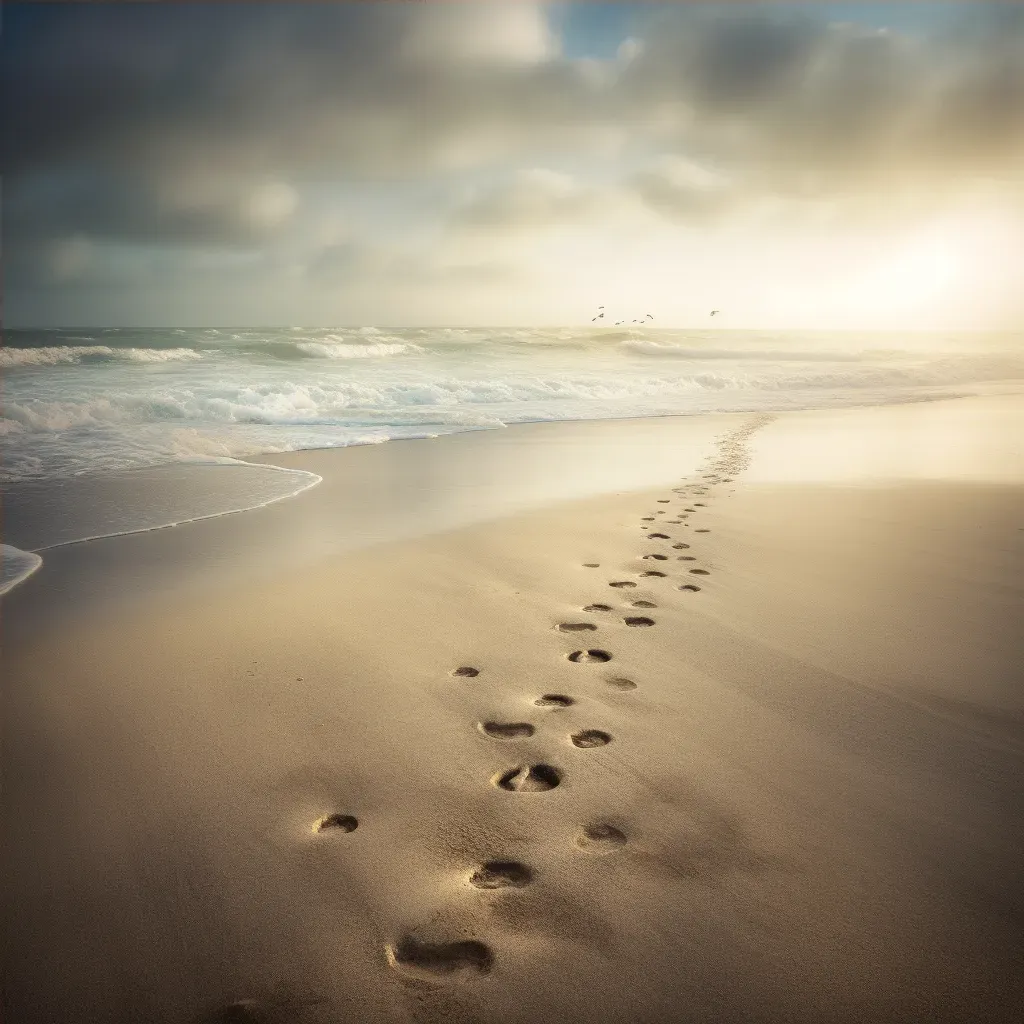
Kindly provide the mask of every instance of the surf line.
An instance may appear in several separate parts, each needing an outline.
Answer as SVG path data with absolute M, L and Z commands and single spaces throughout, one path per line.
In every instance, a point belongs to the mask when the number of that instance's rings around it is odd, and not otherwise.
M 92 535 L 42 546 L 30 551 L 24 551 L 10 545 L 0 545 L 2 556 L 0 562 L 5 570 L 10 561 L 22 563 L 22 567 L 14 571 L 9 578 L 0 577 L 0 596 L 4 595 L 26 580 L 42 566 L 43 560 L 39 553 L 103 539 L 160 531 L 200 521 L 248 512 L 297 496 L 322 482 L 323 477 L 310 471 L 236 459 L 205 464 L 240 465 L 261 469 L 268 469 L 306 478 L 305 482 L 293 491 L 272 497 L 254 504 L 196 516 L 156 525 Z

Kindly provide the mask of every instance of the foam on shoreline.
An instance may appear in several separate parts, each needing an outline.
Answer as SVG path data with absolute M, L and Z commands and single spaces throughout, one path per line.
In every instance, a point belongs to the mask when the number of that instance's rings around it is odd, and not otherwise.
M 34 552 L 27 552 L 13 546 L 5 544 L 0 544 L 0 595 L 7 593 L 29 577 L 42 565 L 42 558 Z

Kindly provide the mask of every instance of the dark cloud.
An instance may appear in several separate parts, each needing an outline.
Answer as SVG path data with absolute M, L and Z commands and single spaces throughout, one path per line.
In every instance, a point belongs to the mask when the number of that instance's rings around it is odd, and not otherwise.
M 828 24 L 811 8 L 796 14 L 774 14 L 770 8 L 669 10 L 651 22 L 645 46 L 620 79 L 622 109 L 646 108 L 657 113 L 663 140 L 741 169 L 747 180 L 762 179 L 766 188 L 793 192 L 843 190 L 909 178 L 932 184 L 969 174 L 996 175 L 1020 168 L 1024 150 L 1024 27 L 1018 14 L 980 4 L 965 6 L 964 24 L 974 29 L 944 38 L 906 36 L 847 24 Z
M 448 53 L 440 43 L 449 38 L 431 23 L 453 18 L 453 12 L 411 5 L 142 6 L 66 9 L 54 14 L 52 30 L 5 42 L 14 59 L 8 64 L 5 95 L 21 97 L 8 110 L 5 147 L 7 173 L 14 174 L 64 161 L 156 173 L 161 162 L 177 169 L 213 161 L 238 173 L 407 174 L 446 160 L 453 145 L 479 135 L 533 133 L 579 113 L 583 80 L 568 66 L 548 61 L 499 61 L 500 47 L 487 46 L 475 61 L 463 31 Z M 422 35 L 439 44 L 433 51 L 413 44 Z M 486 24 L 479 25 L 482 43 L 491 40 Z
M 812 7 L 793 16 L 768 7 L 654 5 L 635 53 L 604 65 L 560 58 L 541 11 L 526 3 L 496 5 L 392 4 L 27 5 L 6 10 L 2 47 L 4 227 L 7 256 L 25 250 L 24 267 L 46 264 L 46 247 L 69 237 L 184 246 L 257 247 L 287 235 L 304 187 L 327 182 L 411 178 L 462 168 L 575 160 L 610 136 L 645 149 L 679 154 L 676 164 L 655 161 L 622 187 L 665 216 L 692 220 L 720 215 L 759 195 L 816 196 L 875 193 L 883 203 L 902 184 L 938 194 L 979 177 L 1019 183 L 1024 161 L 1024 12 L 1009 5 L 970 4 L 955 33 L 912 39 L 849 25 L 828 25 Z M 463 224 L 519 226 L 587 218 L 600 211 L 593 192 L 529 173 L 465 204 L 455 215 Z M 726 186 L 684 170 L 686 162 L 721 173 Z

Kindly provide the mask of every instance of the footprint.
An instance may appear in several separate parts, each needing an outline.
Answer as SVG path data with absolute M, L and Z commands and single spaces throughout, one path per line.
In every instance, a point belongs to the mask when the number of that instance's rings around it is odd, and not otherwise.
M 586 612 L 603 612 L 612 611 L 612 607 L 606 604 L 591 604 L 586 606 L 582 609 Z
M 622 691 L 628 691 L 637 689 L 637 684 L 633 681 L 624 677 L 616 677 L 604 680 L 609 686 Z
M 533 877 L 532 870 L 520 863 L 509 861 L 490 861 L 483 864 L 473 872 L 469 880 L 473 886 L 483 889 L 522 888 L 530 884 Z
M 695 508 L 689 507 L 691 508 L 686 508 L 684 511 L 687 513 L 693 513 L 697 510 Z
M 649 516 L 647 517 L 642 517 L 642 522 L 651 522 L 655 521 L 653 516 Z
M 612 660 L 612 655 L 606 651 L 598 649 L 589 649 L 585 651 L 577 651 L 573 652 L 567 656 L 570 661 L 576 663 L 604 663 Z
M 693 504 L 697 507 L 706 507 L 705 503 L 702 503 L 696 502 Z
M 676 520 L 668 520 L 664 521 L 666 525 L 678 525 L 682 523 L 682 520 L 678 519 Z
M 658 607 L 654 602 L 643 600 L 633 602 L 631 606 L 635 608 L 642 608 L 649 609 Z
M 678 556 L 677 560 L 686 561 L 691 561 L 696 560 L 696 556 L 682 555 L 684 556 Z
M 502 772 L 495 776 L 492 781 L 498 787 L 511 792 L 542 792 L 550 790 L 558 786 L 561 780 L 561 776 L 557 769 L 549 765 L 542 764 L 534 765 L 519 765 Z
M 450 674 L 454 677 L 466 677 L 471 678 L 479 675 L 480 670 L 474 667 L 465 666 L 454 669 Z
M 571 623 L 560 623 L 554 628 L 561 632 L 570 632 L 593 631 L 598 628 L 595 624 L 587 622 L 573 622 Z
M 656 500 L 660 503 L 669 503 L 670 499 L 658 499 Z
M 494 957 L 489 947 L 479 941 L 467 940 L 449 943 L 429 944 L 408 936 L 393 944 L 384 947 L 389 963 L 396 969 L 425 980 L 435 981 L 462 971 L 470 971 L 485 975 L 492 969 Z
M 657 553 L 651 553 L 641 556 L 645 560 L 667 560 L 667 556 L 663 554 Z
M 576 845 L 590 853 L 608 853 L 627 844 L 627 839 L 623 832 L 611 825 L 602 823 L 586 825 L 576 840 Z
M 648 570 L 650 571 L 645 571 L 639 574 L 642 577 L 665 577 L 666 573 L 660 571 L 652 570 Z
M 570 738 L 573 745 L 579 748 L 588 748 L 606 745 L 612 741 L 611 735 L 600 730 L 583 730 L 572 735 Z
M 681 542 L 673 545 L 673 549 L 677 550 L 690 549 L 690 544 L 686 543 Z
M 689 570 L 691 574 L 702 575 L 710 575 L 710 572 L 707 570 L 699 568 L 696 568 Z
M 595 568 L 599 567 L 599 563 L 583 563 L 583 567 L 594 568 Z
M 693 584 L 685 584 L 677 588 L 681 591 L 698 592 L 702 589 L 698 586 Z
M 662 515 L 666 514 L 665 510 L 656 510 L 656 515 Z
M 609 583 L 609 586 L 615 588 L 634 588 L 638 585 L 632 581 L 617 581 Z
M 670 536 L 659 532 L 649 533 L 649 537 L 653 539 L 670 539 Z
M 575 702 L 574 698 L 559 694 L 545 694 L 533 701 L 535 705 L 543 707 L 549 707 L 566 708 L 573 705 Z
M 630 616 L 632 617 L 627 617 L 623 620 L 627 626 L 636 627 L 643 627 L 652 626 L 656 623 L 654 620 L 648 617 L 638 616 Z
M 506 739 L 514 739 L 530 737 L 535 733 L 535 727 L 529 723 L 500 723 L 492 721 L 479 723 L 478 728 L 485 734 L 493 738 Z
M 345 833 L 352 833 L 358 826 L 358 821 L 353 815 L 334 813 L 323 817 L 316 822 L 313 831 L 319 833 L 331 831 L 339 831 Z
M 698 533 L 706 533 L 711 532 L 710 529 L 706 528 L 701 528 L 703 529 L 697 529 L 693 532 Z

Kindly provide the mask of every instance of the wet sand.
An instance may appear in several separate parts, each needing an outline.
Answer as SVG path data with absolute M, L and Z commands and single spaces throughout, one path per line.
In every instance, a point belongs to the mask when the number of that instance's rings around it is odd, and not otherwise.
M 4 602 L 6 1021 L 469 1021 L 1018 1021 L 1024 1013 L 1024 882 L 1024 688 L 1019 624 L 1024 603 L 1024 460 L 1008 436 L 1021 436 L 1021 402 L 1000 398 L 883 409 L 697 420 L 687 448 L 677 420 L 662 436 L 679 446 L 680 471 L 657 487 L 549 501 L 466 525 L 317 554 L 311 536 L 327 535 L 348 451 L 290 456 L 326 479 L 300 499 L 229 519 L 65 549 Z M 315 521 L 298 556 L 239 559 L 248 544 Z M 484 435 L 460 472 L 495 464 Z M 510 458 L 500 468 L 511 493 L 523 466 Z

